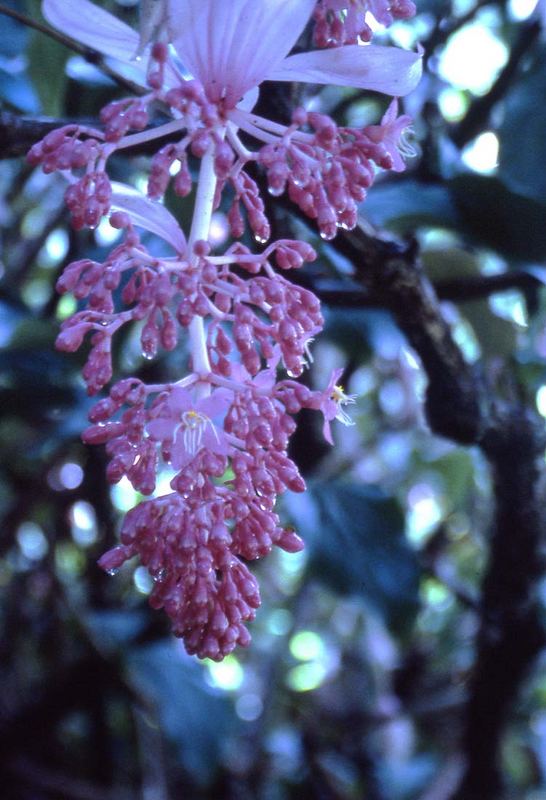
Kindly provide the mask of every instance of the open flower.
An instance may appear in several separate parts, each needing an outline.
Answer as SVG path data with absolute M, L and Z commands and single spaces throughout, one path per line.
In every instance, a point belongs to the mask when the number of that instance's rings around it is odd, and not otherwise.
M 324 416 L 323 435 L 328 442 L 333 445 L 333 440 L 331 432 L 330 423 L 332 420 L 336 419 L 346 426 L 354 425 L 354 422 L 343 408 L 344 405 L 356 403 L 356 395 L 347 395 L 344 391 L 343 387 L 337 383 L 344 369 L 336 369 L 333 372 L 327 387 L 322 394 L 320 409 Z
M 147 423 L 147 430 L 151 438 L 158 441 L 171 443 L 171 464 L 176 469 L 181 469 L 203 448 L 210 452 L 226 456 L 229 447 L 224 430 L 212 421 L 225 412 L 231 400 L 232 393 L 220 388 L 208 397 L 197 399 L 188 390 L 175 386 L 171 391 L 158 416 Z
M 95 131 L 90 145 L 66 128 L 60 141 L 39 143 L 30 154 L 32 164 L 44 163 L 48 170 L 81 167 L 81 148 L 91 148 L 85 175 L 75 177 L 67 195 L 74 225 L 95 227 L 110 207 L 111 191 L 105 173 L 105 163 L 115 150 L 179 132 L 182 139 L 165 145 L 154 155 L 148 185 L 148 196 L 159 200 L 172 179 L 172 166 L 179 166 L 172 184 L 176 194 L 187 197 L 193 184 L 188 167 L 188 152 L 200 158 L 212 152 L 219 192 L 229 183 L 235 194 L 227 216 L 233 238 L 241 237 L 247 223 L 258 242 L 268 241 L 270 229 L 259 187 L 244 167 L 254 159 L 265 171 L 269 190 L 275 197 L 285 192 L 306 216 L 315 219 L 322 238 L 333 239 L 339 228 L 350 229 L 356 225 L 358 209 L 379 169 L 404 169 L 403 155 L 411 154 L 401 137 L 411 120 L 405 115 L 397 118 L 397 104 L 392 104 L 380 125 L 359 129 L 339 126 L 323 114 L 296 109 L 289 126 L 252 113 L 262 81 L 269 80 L 345 86 L 380 92 L 398 98 L 413 90 L 421 75 L 421 54 L 392 47 L 356 44 L 289 55 L 316 7 L 315 0 L 156 0 L 161 9 L 152 19 L 152 33 L 159 41 L 147 43 L 138 32 L 88 0 L 68 3 L 63 0 L 43 0 L 43 13 L 54 26 L 88 46 L 116 59 L 121 68 L 130 67 L 139 82 L 153 89 L 136 100 L 113 101 L 101 113 L 105 131 Z M 147 127 L 151 107 L 157 99 L 171 108 L 173 119 L 161 126 Z M 259 144 L 259 150 L 250 150 L 237 131 L 243 131 Z M 181 61 L 186 71 L 187 81 L 178 68 Z M 171 42 L 170 59 L 165 40 Z M 142 52 L 142 59 L 135 61 L 136 52 Z
M 245 94 L 265 80 L 296 81 L 348 86 L 376 91 L 397 97 L 404 96 L 416 86 L 421 76 L 421 54 L 390 47 L 349 45 L 338 48 L 288 55 L 309 20 L 315 6 L 314 0 L 168 0 L 168 18 L 169 38 L 186 69 L 202 84 L 210 101 L 221 102 L 226 111 L 236 106 Z M 140 34 L 112 15 L 87 0 L 71 3 L 64 0 L 43 0 L 43 14 L 51 24 L 73 38 L 98 51 L 135 67 L 145 85 L 146 63 L 135 64 L 134 56 L 140 47 Z M 179 80 L 174 69 L 169 69 L 165 76 L 166 85 L 175 85 Z

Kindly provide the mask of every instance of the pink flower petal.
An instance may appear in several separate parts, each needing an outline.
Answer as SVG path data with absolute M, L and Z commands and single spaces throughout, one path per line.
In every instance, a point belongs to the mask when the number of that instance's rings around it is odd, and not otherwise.
M 211 452 L 221 455 L 226 455 L 229 449 L 229 445 L 226 439 L 224 432 L 216 426 L 208 425 L 207 426 L 203 434 L 202 447 Z
M 331 393 L 333 390 L 344 371 L 344 368 L 336 368 L 332 373 L 329 382 L 327 386 L 326 393 Z
M 160 417 L 149 421 L 146 426 L 147 431 L 151 438 L 158 441 L 163 441 L 171 439 L 176 426 L 178 423 L 174 420 Z
M 188 452 L 184 438 L 184 430 L 178 427 L 171 451 L 171 464 L 173 468 L 178 470 L 181 469 L 196 455 Z
M 179 386 L 174 386 L 171 390 L 167 402 L 168 406 L 173 413 L 179 417 L 182 412 L 188 411 L 194 409 L 195 405 L 191 394 L 185 389 Z
M 329 444 L 334 445 L 334 443 L 331 431 L 330 420 L 325 418 L 323 426 L 323 435 L 326 440 Z
M 310 16 L 315 5 L 315 0 L 260 0 L 183 0 L 170 0 L 170 37 L 184 65 L 204 86 L 211 101 L 224 100 L 227 106 L 234 107 L 248 90 L 259 85 L 267 73 L 277 66 L 294 45 Z
M 276 381 L 277 371 L 274 367 L 260 371 L 253 380 L 254 385 L 259 389 L 269 391 L 272 389 Z
M 341 47 L 304 53 L 289 56 L 267 74 L 267 80 L 295 81 L 346 86 L 371 90 L 398 97 L 406 95 L 415 88 L 420 79 L 422 70 L 422 60 L 420 54 L 396 48 L 371 45 L 348 45 Z
M 186 239 L 176 220 L 163 205 L 146 197 L 131 187 L 114 181 L 111 186 L 113 191 L 111 203 L 112 209 L 127 212 L 135 225 L 155 234 L 165 240 L 180 254 L 186 252 Z
M 211 395 L 197 402 L 196 407 L 197 411 L 212 419 L 225 412 L 231 403 L 234 393 L 226 389 L 218 389 Z

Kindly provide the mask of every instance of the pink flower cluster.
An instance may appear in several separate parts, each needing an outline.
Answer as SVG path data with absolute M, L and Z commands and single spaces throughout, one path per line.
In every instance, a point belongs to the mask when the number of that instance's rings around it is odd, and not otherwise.
M 310 343 L 324 325 L 319 302 L 311 292 L 286 280 L 285 273 L 317 258 L 308 243 L 282 238 L 257 253 L 238 240 L 249 227 L 260 244 L 269 240 L 270 226 L 258 185 L 245 169 L 253 161 L 263 168 L 270 193 L 275 197 L 285 191 L 304 213 L 315 220 L 324 239 L 356 224 L 357 208 L 379 169 L 402 170 L 403 132 L 411 122 L 392 101 L 380 124 L 362 129 L 340 128 L 326 116 L 297 109 L 288 126 L 252 114 L 257 87 L 265 77 L 360 86 L 400 96 L 410 90 L 419 78 L 419 55 L 387 48 L 351 46 L 293 56 L 286 56 L 315 8 L 315 0 L 233 0 L 161 0 L 141 36 L 86 0 L 74 4 L 43 0 L 46 18 L 84 43 L 132 66 L 146 88 L 142 97 L 112 102 L 101 111 L 101 127 L 69 125 L 48 135 L 29 152 L 29 161 L 49 172 L 60 170 L 70 182 L 65 196 L 74 227 L 96 227 L 106 215 L 123 238 L 102 263 L 86 259 L 68 264 L 58 282 L 58 291 L 72 293 L 81 307 L 62 324 L 56 346 L 75 352 L 89 333 L 91 348 L 82 374 L 92 396 L 112 381 L 112 336 L 127 323 L 138 324 L 143 357 L 175 349 L 183 331 L 189 352 L 186 375 L 174 382 L 148 385 L 132 376 L 116 382 L 92 410 L 83 441 L 107 446 L 109 481 L 127 480 L 148 498 L 125 516 L 120 545 L 103 555 L 99 564 L 110 573 L 137 555 L 154 580 L 150 603 L 166 611 L 189 653 L 218 660 L 251 638 L 244 624 L 253 619 L 260 600 L 258 585 L 245 563 L 265 556 L 275 546 L 294 553 L 304 546 L 292 529 L 283 527 L 274 509 L 279 493 L 305 490 L 304 480 L 286 451 L 302 407 L 322 411 L 325 438 L 332 443 L 331 420 L 352 424 L 342 406 L 355 401 L 337 384 L 342 371 L 336 369 L 325 391 L 312 391 L 296 381 L 310 361 Z M 108 178 L 108 160 L 114 152 L 157 139 L 159 147 L 151 160 L 147 196 Z M 188 238 L 160 200 L 172 180 L 175 193 L 183 197 L 196 190 L 193 220 Z M 234 242 L 222 253 L 214 253 L 208 240 L 212 213 L 230 195 L 227 214 Z M 357 6 L 321 1 L 316 8 L 317 19 L 332 27 L 339 12 L 348 25 Z M 157 496 L 156 483 L 158 470 L 170 469 L 170 493 Z M 151 106 L 159 104 L 170 116 L 169 122 L 150 128 Z M 163 241 L 160 257 L 137 228 Z M 199 178 L 193 181 L 189 158 L 201 159 Z M 181 76 L 173 49 L 194 78 Z M 388 13 L 403 15 L 399 4 Z
M 185 132 L 179 143 L 163 145 L 152 159 L 148 184 L 148 197 L 161 200 L 172 179 L 175 194 L 184 197 L 190 194 L 193 184 L 188 165 L 188 154 L 201 159 L 210 150 L 214 155 L 214 169 L 217 180 L 215 203 L 217 208 L 227 186 L 234 191 L 228 215 L 232 235 L 237 238 L 245 233 L 244 209 L 249 226 L 258 242 L 267 242 L 271 233 L 257 184 L 244 169 L 253 160 L 264 167 L 270 193 L 276 197 L 287 191 L 290 198 L 308 217 L 315 220 L 324 239 L 334 239 L 338 228 L 351 229 L 356 225 L 358 203 L 363 201 L 377 174 L 377 169 L 401 171 L 405 166 L 400 154 L 404 147 L 403 133 L 411 124 L 411 117 L 397 114 L 397 100 L 391 103 L 380 124 L 358 129 L 338 126 L 327 115 L 296 109 L 290 126 L 274 125 L 278 130 L 272 134 L 268 121 L 239 109 L 232 110 L 230 117 L 243 130 L 265 143 L 252 152 L 244 148 L 234 129 L 228 129 L 224 139 L 222 111 L 209 102 L 201 85 L 193 80 L 167 92 L 155 91 L 145 99 L 111 104 L 104 109 L 101 118 L 107 121 L 105 132 L 71 125 L 52 132 L 30 150 L 28 158 L 33 165 L 42 164 L 45 171 L 86 169 L 83 177 L 75 177 L 65 193 L 74 228 L 95 227 L 110 208 L 112 190 L 106 172 L 107 159 L 118 149 L 129 146 L 136 136 L 122 138 L 128 127 L 145 126 L 150 103 L 161 101 L 176 117 L 175 128 Z M 113 131 L 108 127 L 117 122 Z M 161 128 L 154 135 L 160 137 Z
M 138 490 L 150 495 L 154 487 L 158 451 L 177 473 L 170 483 L 174 492 L 142 503 L 126 516 L 121 533 L 122 545 L 103 555 L 100 564 L 108 571 L 116 570 L 124 561 L 137 555 L 155 579 L 150 601 L 155 608 L 163 607 L 172 620 L 174 633 L 184 638 L 187 651 L 218 660 L 239 644 L 247 644 L 250 638 L 243 623 L 252 619 L 260 602 L 258 586 L 244 562 L 265 556 L 274 544 L 291 553 L 302 549 L 303 543 L 293 531 L 282 527 L 274 508 L 277 494 L 286 490 L 303 491 L 304 483 L 296 467 L 286 453 L 288 438 L 296 426 L 281 398 L 296 396 L 296 387 L 274 382 L 274 370 L 266 371 L 251 381 L 241 373 L 239 381 L 230 381 L 232 389 L 214 388 L 211 394 L 199 400 L 196 392 L 175 385 L 151 388 L 130 379 L 114 386 L 107 401 L 100 401 L 91 415 L 95 424 L 84 433 L 84 442 L 106 442 L 111 461 L 108 469 L 110 480 L 118 480 L 124 473 Z M 129 406 L 118 421 L 107 421 L 123 404 Z
M 384 26 L 389 26 L 396 20 L 405 20 L 411 18 L 415 13 L 415 4 L 410 0 L 352 0 L 318 0 L 313 16 L 315 21 L 314 40 L 318 47 L 335 47 L 348 44 L 353 44 L 360 40 L 366 42 L 370 41 L 374 35 L 372 29 L 366 20 L 367 13 L 371 15 L 377 22 Z

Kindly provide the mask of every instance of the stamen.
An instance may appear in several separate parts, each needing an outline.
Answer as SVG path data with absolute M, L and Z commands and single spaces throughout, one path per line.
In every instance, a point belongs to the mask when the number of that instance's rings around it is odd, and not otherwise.
M 210 424 L 210 420 L 207 416 L 193 410 L 183 412 L 181 419 L 181 426 L 184 430 L 183 439 L 185 448 L 190 455 L 195 455 L 200 448 L 203 435 L 206 424 Z
M 203 436 L 207 426 L 209 425 L 218 443 L 220 440 L 214 425 L 208 416 L 200 412 L 194 410 L 190 410 L 183 413 L 181 417 L 181 426 L 184 431 L 183 436 L 184 446 L 188 453 L 193 456 L 198 452 L 201 447 Z
M 335 419 L 347 426 L 351 426 L 355 424 L 347 412 L 343 410 L 342 405 L 356 404 L 356 395 L 347 395 L 344 390 L 343 386 L 339 385 L 335 385 L 332 390 L 331 399 L 339 405 Z

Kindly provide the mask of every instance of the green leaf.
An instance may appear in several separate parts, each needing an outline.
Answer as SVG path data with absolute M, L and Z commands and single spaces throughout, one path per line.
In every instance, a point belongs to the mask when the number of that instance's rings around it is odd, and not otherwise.
M 342 595 L 360 595 L 376 608 L 390 627 L 396 630 L 406 629 L 412 622 L 418 607 L 418 593 L 419 571 L 416 555 L 404 537 L 404 516 L 397 501 L 373 488 L 347 483 L 315 483 L 305 495 L 292 495 L 289 499 L 289 507 L 297 527 L 305 538 L 309 548 L 311 573 L 332 589 Z
M 67 81 L 65 66 L 69 54 L 67 49 L 52 39 L 40 33 L 35 33 L 28 49 L 29 65 L 28 71 L 41 103 L 42 113 L 54 117 L 62 117 L 64 108 L 65 89 Z
M 128 664 L 133 681 L 155 705 L 164 731 L 177 749 L 180 760 L 199 784 L 206 785 L 212 780 L 226 736 L 237 722 L 231 703 L 225 694 L 221 694 L 206 686 L 203 677 L 202 667 L 183 653 L 180 644 L 172 641 L 162 641 L 129 651 Z
M 523 74 L 504 99 L 504 119 L 499 131 L 501 143 L 499 158 L 499 175 L 513 190 L 542 202 L 546 194 L 546 171 L 544 167 L 546 160 L 546 138 L 544 134 L 546 127 L 546 105 L 544 101 L 546 94 L 546 45 L 535 51 L 536 58 L 530 69 Z
M 431 226 L 452 228 L 457 226 L 457 212 L 449 192 L 445 186 L 420 183 L 414 180 L 406 180 L 393 183 L 384 183 L 373 187 L 363 207 L 363 215 L 378 227 L 388 227 L 400 233 L 413 232 L 417 226 Z
M 444 503 L 448 506 L 445 511 L 450 512 L 458 510 L 463 503 L 468 492 L 473 485 L 475 469 L 471 455 L 468 450 L 456 448 L 435 460 L 422 462 L 422 467 L 428 470 L 432 469 L 440 474 L 446 490 L 444 494 Z
M 508 257 L 524 261 L 539 261 L 546 258 L 546 204 L 534 200 L 512 191 L 499 178 L 489 177 L 470 173 L 453 178 L 449 183 L 450 190 L 462 220 L 472 238 Z
M 448 247 L 444 248 L 436 248 L 423 251 L 421 257 L 428 276 L 432 281 L 438 281 L 456 278 L 465 278 L 478 276 L 481 272 L 480 258 L 477 254 L 459 247 Z
M 511 321 L 498 316 L 492 311 L 487 300 L 465 304 L 463 311 L 465 317 L 471 325 L 481 348 L 482 353 L 485 357 L 494 356 L 509 357 L 515 352 L 517 341 L 517 333 L 515 325 Z

